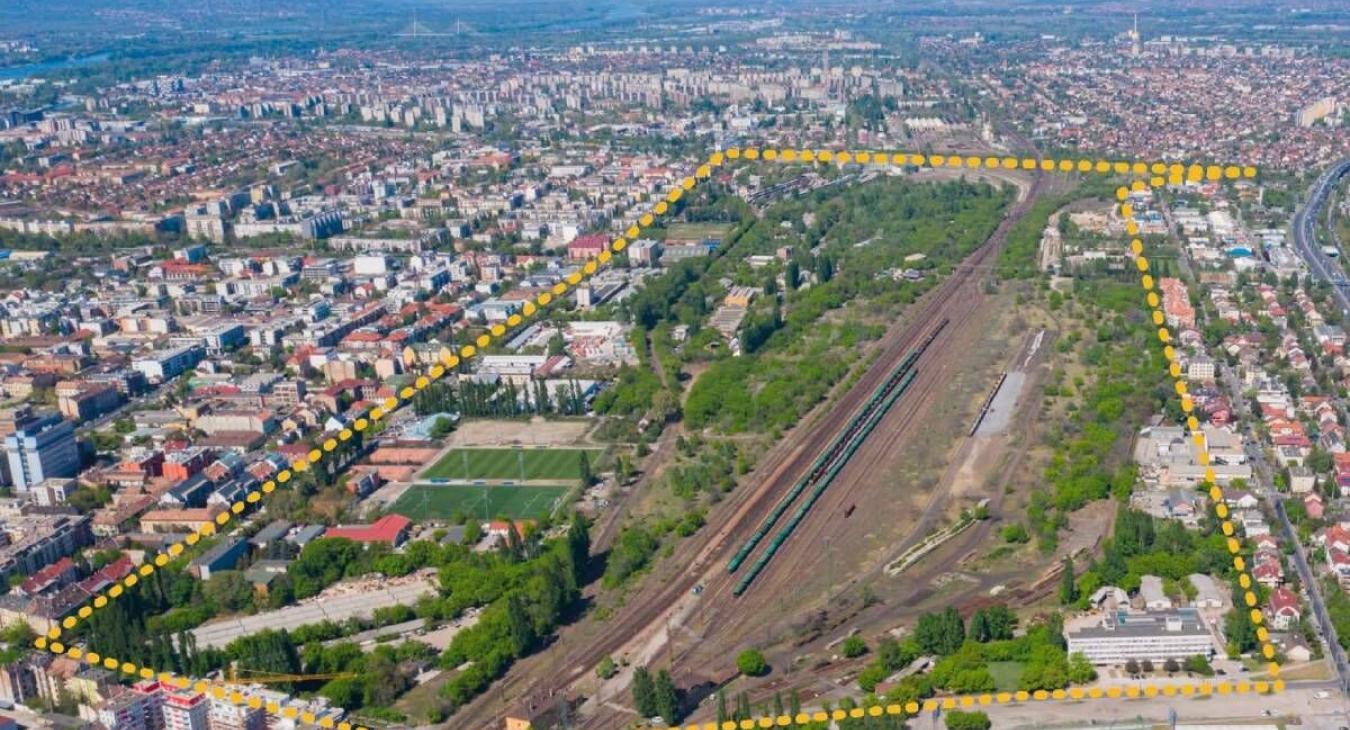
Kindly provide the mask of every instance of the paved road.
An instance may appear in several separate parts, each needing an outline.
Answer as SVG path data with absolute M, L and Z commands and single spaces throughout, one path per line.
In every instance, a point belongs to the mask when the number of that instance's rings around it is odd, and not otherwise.
M 1322 174 L 1309 190 L 1305 201 L 1295 214 L 1292 221 L 1294 247 L 1297 253 L 1319 278 L 1334 284 L 1334 293 L 1343 310 L 1350 314 L 1350 283 L 1343 274 L 1340 265 L 1325 254 L 1318 243 L 1316 233 L 1316 221 L 1331 192 L 1341 177 L 1350 171 L 1350 157 L 1335 163 Z
M 1277 490 L 1268 488 L 1271 484 L 1271 468 L 1260 445 L 1244 435 L 1244 449 L 1253 468 L 1254 490 L 1270 503 L 1279 520 L 1284 542 L 1294 546 L 1293 562 L 1308 596 L 1320 636 L 1337 671 L 1339 688 L 1350 695 L 1350 663 L 1338 639 L 1321 594 L 1321 585 L 1308 563 L 1303 546 L 1298 539 L 1297 534 L 1284 509 L 1283 496 Z M 1252 416 L 1247 399 L 1243 397 L 1237 385 L 1239 381 L 1226 363 L 1220 363 L 1220 379 L 1229 391 L 1230 397 L 1239 414 L 1241 423 L 1251 423 Z

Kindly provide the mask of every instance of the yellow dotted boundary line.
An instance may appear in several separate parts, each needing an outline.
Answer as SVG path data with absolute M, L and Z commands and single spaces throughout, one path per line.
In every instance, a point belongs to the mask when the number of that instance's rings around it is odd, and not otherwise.
M 1029 157 L 944 154 L 931 154 L 861 150 L 848 151 L 780 149 L 776 148 L 759 149 L 751 147 L 743 149 L 731 148 L 726 151 L 726 158 L 791 162 L 812 162 L 871 165 L 910 165 L 933 168 L 974 168 L 1072 173 L 1070 172 L 1144 176 L 1152 175 L 1161 180 L 1165 176 L 1172 184 L 1257 177 L 1257 168 L 1249 165 L 1185 164 L 1175 162 L 1075 159 L 1037 159 Z
M 760 149 L 752 147 L 715 152 L 689 176 L 670 189 L 652 208 L 624 231 L 624 235 L 610 241 L 600 253 L 586 260 L 579 271 L 572 272 L 548 291 L 522 303 L 521 311 L 509 316 L 505 325 L 494 324 L 472 344 L 460 346 L 458 354 L 445 349 L 438 363 L 416 378 L 413 385 L 404 387 L 396 397 L 390 397 L 361 418 L 305 455 L 296 459 L 276 475 L 217 515 L 214 520 L 164 550 L 68 616 L 33 643 L 36 648 L 131 676 L 157 680 L 183 689 L 210 690 L 214 697 L 254 708 L 265 707 L 268 712 L 309 723 L 315 722 L 313 714 L 227 689 L 222 685 L 192 680 L 112 657 L 104 657 L 61 642 L 64 631 L 69 631 L 149 576 L 204 538 L 212 535 L 281 486 L 321 461 L 344 441 L 406 404 L 418 393 L 479 352 L 594 274 L 657 220 L 668 213 L 671 206 L 728 160 L 754 160 L 876 165 L 911 165 L 933 167 L 1007 169 L 1114 174 L 1154 174 L 1154 185 L 1161 185 L 1165 174 L 1169 182 L 1251 178 L 1256 176 L 1256 167 L 1227 166 L 1134 161 L 1078 160 L 1037 160 L 1030 158 L 904 153 L 873 151 L 834 151 L 828 150 Z M 1026 692 L 927 700 L 923 706 L 927 710 L 960 702 L 965 707 L 997 701 L 1025 701 Z M 808 722 L 826 720 L 823 712 L 809 717 L 784 715 L 759 719 L 759 727 L 790 725 L 795 721 Z M 1080 699 L 1081 688 L 1073 688 L 1065 695 L 1064 691 L 1031 693 L 1031 699 Z M 1221 693 L 1225 687 L 1242 692 L 1253 688 L 1259 692 L 1267 691 L 1266 682 L 1228 684 L 1215 685 Z M 903 707 L 895 703 L 884 708 L 885 715 L 919 711 L 916 702 Z M 322 727 L 335 727 L 339 730 L 353 730 L 350 722 L 334 724 L 331 718 L 320 718 L 317 723 Z M 1274 654 L 1263 626 L 1258 630 L 1268 658 Z M 863 716 L 860 708 L 851 715 L 835 714 L 835 719 Z M 1175 372 L 1180 372 L 1170 345 L 1167 349 Z M 1240 577 L 1244 588 L 1250 587 L 1250 577 L 1243 571 Z M 1236 556 L 1238 546 L 1236 539 L 1230 537 L 1229 546 Z M 873 715 L 884 714 L 880 705 L 866 711 Z M 1216 500 L 1216 511 L 1223 509 L 1222 518 L 1227 514 L 1221 500 Z M 1224 521 L 1225 534 L 1232 535 L 1232 523 Z M 754 720 L 741 722 L 741 728 L 755 727 Z M 1248 590 L 1247 601 L 1254 606 L 1256 596 Z M 1172 684 L 1163 688 L 1163 695 L 1176 690 Z M 1253 608 L 1253 620 L 1259 623 L 1260 611 Z M 1100 696 L 1100 690 L 1087 690 L 1087 696 Z M 1189 686 L 1191 693 L 1210 683 Z M 1128 216 L 1133 233 L 1138 230 L 1133 218 Z M 1242 557 L 1235 557 L 1235 563 L 1242 572 Z M 723 723 L 723 730 L 730 730 L 734 725 Z M 1151 278 L 1145 273 L 1144 280 L 1151 287 Z M 1184 390 L 1184 383 L 1178 381 L 1178 392 Z M 1214 479 L 1210 468 L 1206 478 Z M 1272 674 L 1279 668 L 1272 663 Z

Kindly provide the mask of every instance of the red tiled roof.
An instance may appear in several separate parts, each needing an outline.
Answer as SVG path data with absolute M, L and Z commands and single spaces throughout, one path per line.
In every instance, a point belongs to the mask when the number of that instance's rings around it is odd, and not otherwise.
M 327 529 L 323 536 L 327 538 L 344 538 L 359 542 L 382 542 L 393 544 L 398 541 L 399 537 L 411 524 L 411 520 L 401 515 L 386 515 L 370 525 L 339 526 Z

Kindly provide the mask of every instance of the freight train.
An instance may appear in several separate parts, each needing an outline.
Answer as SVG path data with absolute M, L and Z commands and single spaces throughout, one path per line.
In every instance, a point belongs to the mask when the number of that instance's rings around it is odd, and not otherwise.
M 775 506 L 760 526 L 734 555 L 728 564 L 728 573 L 735 573 L 798 498 L 810 488 L 808 495 L 734 588 L 733 594 L 739 596 L 745 591 L 805 518 L 825 490 L 898 398 L 910 387 L 917 373 L 913 365 L 950 321 L 944 318 L 916 348 L 907 354 L 837 436 L 813 463 L 808 472 Z

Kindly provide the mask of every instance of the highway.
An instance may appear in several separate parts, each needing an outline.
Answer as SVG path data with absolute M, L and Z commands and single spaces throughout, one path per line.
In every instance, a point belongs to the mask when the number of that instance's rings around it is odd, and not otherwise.
M 1350 315 L 1350 294 L 1346 293 L 1350 286 L 1339 264 L 1323 253 L 1317 241 L 1316 223 L 1322 209 L 1339 179 L 1350 171 L 1350 158 L 1345 158 L 1335 163 L 1322 174 L 1308 191 L 1307 197 L 1292 219 L 1294 249 L 1318 277 L 1334 284 L 1334 293 L 1343 311 Z

